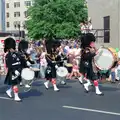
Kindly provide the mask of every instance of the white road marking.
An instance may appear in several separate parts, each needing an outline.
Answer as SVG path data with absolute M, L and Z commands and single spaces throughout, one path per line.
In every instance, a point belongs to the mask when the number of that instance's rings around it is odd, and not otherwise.
M 66 108 L 71 109 L 84 111 L 91 112 L 101 113 L 106 114 L 113 115 L 120 116 L 120 113 L 111 112 L 99 110 L 91 109 L 86 108 L 82 108 L 70 106 L 63 106 L 63 108 Z
M 12 100 L 12 99 L 5 97 L 0 97 L 0 99 L 11 100 Z

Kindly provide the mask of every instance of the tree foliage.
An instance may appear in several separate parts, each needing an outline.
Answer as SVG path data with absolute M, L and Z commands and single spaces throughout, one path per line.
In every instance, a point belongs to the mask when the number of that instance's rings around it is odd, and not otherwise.
M 84 4 L 85 4 L 85 0 L 34 0 L 34 2 L 33 6 L 28 9 L 28 14 L 29 18 L 27 22 L 28 35 L 32 38 L 36 39 L 45 38 L 49 39 L 54 38 L 70 38 L 77 37 L 80 31 L 79 25 L 81 21 L 87 19 L 87 9 Z

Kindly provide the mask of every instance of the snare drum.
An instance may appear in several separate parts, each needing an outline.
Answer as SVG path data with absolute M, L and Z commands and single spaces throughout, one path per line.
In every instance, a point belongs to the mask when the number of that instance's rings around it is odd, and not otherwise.
M 58 67 L 57 71 L 55 72 L 57 72 L 57 76 L 61 77 L 62 78 L 66 77 L 68 73 L 68 72 L 67 68 L 63 67 Z
M 23 79 L 29 81 L 29 80 L 33 80 L 35 75 L 34 71 L 28 68 L 24 68 L 21 73 L 22 80 Z
M 57 76 L 56 80 L 57 84 L 62 83 L 60 82 L 65 81 L 67 74 L 68 76 L 68 72 L 67 68 L 63 67 L 58 67 L 57 72 L 56 70 L 57 75 L 56 78 Z
M 68 73 L 70 73 L 72 72 L 73 65 L 69 63 L 65 64 L 66 69 L 67 67 Z
M 107 48 L 103 48 L 105 47 L 99 49 L 97 54 L 94 58 L 95 65 L 96 65 L 98 69 L 103 70 L 109 70 L 113 65 L 115 61 L 115 55 L 111 52 L 112 51 Z
M 31 85 L 34 81 L 35 73 L 32 69 L 28 68 L 24 68 L 21 73 L 22 81 L 23 86 L 24 84 L 24 91 L 27 92 L 31 90 L 32 86 Z M 30 87 L 25 87 L 28 85 Z

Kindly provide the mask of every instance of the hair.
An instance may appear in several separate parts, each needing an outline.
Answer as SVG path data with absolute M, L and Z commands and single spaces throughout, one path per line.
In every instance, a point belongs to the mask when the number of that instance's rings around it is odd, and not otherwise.
M 42 53 L 42 48 L 40 47 L 35 47 L 35 50 L 38 51 L 40 52 L 38 53 Z

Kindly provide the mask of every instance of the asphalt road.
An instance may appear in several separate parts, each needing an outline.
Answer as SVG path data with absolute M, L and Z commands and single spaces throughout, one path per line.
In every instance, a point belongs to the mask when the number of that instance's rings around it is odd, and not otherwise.
M 62 86 L 62 85 L 59 86 L 60 90 L 60 92 L 54 92 L 52 87 L 48 90 L 45 89 L 43 85 L 43 81 L 38 81 L 33 84 L 33 86 L 32 90 L 26 93 L 25 93 L 21 87 L 20 92 L 21 90 L 20 96 L 22 97 L 23 101 L 19 103 L 17 103 L 11 99 L 7 99 L 7 94 L 6 96 L 5 91 L 7 87 L 3 84 L 3 80 L 1 80 L 0 83 L 0 120 L 120 120 L 120 88 L 117 88 L 116 85 L 106 84 L 100 86 L 101 90 L 103 91 L 105 95 L 103 96 L 96 96 L 94 91 L 93 88 L 89 94 L 85 93 L 83 87 L 78 83 L 79 82 L 74 80 L 72 81 L 68 81 L 66 86 Z

